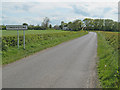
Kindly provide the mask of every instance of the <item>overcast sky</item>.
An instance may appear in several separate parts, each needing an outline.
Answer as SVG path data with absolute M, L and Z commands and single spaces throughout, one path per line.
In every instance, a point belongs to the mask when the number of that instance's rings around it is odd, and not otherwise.
M 2 9 L 0 9 L 1 12 L 2 10 L 2 14 L 0 20 L 2 19 L 2 24 L 21 24 L 25 22 L 29 24 L 35 24 L 33 25 L 41 24 L 41 21 L 42 23 L 44 17 L 46 17 L 50 18 L 50 22 L 52 25 L 59 24 L 60 24 L 61 21 L 63 21 L 67 22 L 72 21 L 76 19 L 80 19 L 82 20 L 85 18 L 99 18 L 112 19 L 116 21 L 118 21 L 118 0 L 97 0 L 99 1 L 91 0 L 73 0 L 75 1 L 70 0 L 68 1 L 70 2 L 65 2 L 61 0 L 51 0 L 51 2 L 46 2 L 49 0 L 42 2 L 43 0 L 24 0 L 17 0 L 17 2 L 14 1 L 16 0 L 2 0 Z

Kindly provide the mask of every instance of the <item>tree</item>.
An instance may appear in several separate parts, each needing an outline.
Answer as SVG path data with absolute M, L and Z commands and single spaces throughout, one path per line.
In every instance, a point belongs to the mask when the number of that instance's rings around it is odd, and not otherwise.
M 23 25 L 27 25 L 28 27 L 28 24 L 27 23 L 23 23 Z
M 66 23 L 63 22 L 65 21 L 61 21 L 61 25 L 59 26 L 61 30 L 62 29 L 65 27 L 67 28 L 68 24 Z
M 103 30 L 104 28 L 104 19 L 94 19 L 94 30 Z
M 61 25 L 64 25 L 64 21 L 61 21 Z
M 70 29 L 68 30 L 72 30 L 72 22 L 68 22 L 68 26 L 66 26 Z
M 112 32 L 113 31 L 117 31 L 118 33 L 118 22 L 115 21 L 113 24 Z
M 49 26 L 50 30 L 52 27 L 51 23 Z
M 56 24 L 53 28 L 57 30 L 59 30 L 61 28 L 57 25 Z
M 73 21 L 73 23 L 70 22 L 68 25 L 71 30 L 78 31 L 82 29 L 82 26 L 83 24 L 81 20 L 77 19 L 78 20 Z
M 107 31 L 111 31 L 115 28 L 113 28 L 114 24 L 114 21 L 110 19 L 105 19 L 105 30 Z
M 34 30 L 34 28 L 35 30 L 34 25 L 29 25 L 28 28 L 30 30 Z
M 5 30 L 6 30 L 6 26 L 4 25 L 0 25 L 0 29 Z
M 90 18 L 85 18 L 83 21 L 85 25 L 86 30 L 94 30 L 94 20 Z
M 46 29 L 47 29 L 50 21 L 51 20 L 47 17 L 45 17 L 42 23 L 42 27 Z
M 64 25 L 64 21 L 61 21 L 61 23 L 60 28 L 63 29 Z
M 120 22 L 118 22 L 118 32 L 120 32 Z

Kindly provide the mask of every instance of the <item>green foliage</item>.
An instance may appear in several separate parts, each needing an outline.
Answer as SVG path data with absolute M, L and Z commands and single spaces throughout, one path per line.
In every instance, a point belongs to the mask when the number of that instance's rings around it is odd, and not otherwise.
M 69 22 L 67 26 L 69 29 L 70 30 L 76 31 L 80 31 L 82 28 L 83 24 L 81 20 L 78 19 L 72 22 Z
M 68 30 L 76 31 L 80 31 L 82 29 L 90 31 L 89 30 L 95 31 L 99 30 L 100 31 L 112 31 L 119 32 L 118 25 L 119 27 L 118 23 L 119 25 L 120 23 L 117 22 L 110 19 L 96 19 L 86 18 L 82 21 L 79 19 L 77 19 L 72 22 L 64 23 L 64 21 L 62 21 L 60 26 L 59 27 L 64 30 L 63 26 L 64 27 L 67 27 Z
M 0 49 L 2 49 L 2 51 L 7 51 L 7 47 L 8 47 L 6 44 L 5 40 L 2 40 L 2 43 L 0 43 Z
M 60 30 L 62 28 L 60 26 L 56 25 L 53 27 L 55 30 Z
M 27 25 L 28 27 L 28 24 L 27 23 L 23 23 L 23 25 Z
M 98 58 L 99 56 L 98 71 L 99 79 L 102 87 L 105 88 L 118 88 L 119 86 L 119 72 L 118 67 L 119 69 L 118 62 L 118 50 L 120 49 L 117 47 L 120 46 L 119 44 L 118 46 L 118 38 L 117 39 L 118 34 L 117 33 L 105 32 L 98 32 Z
M 85 18 L 83 21 L 85 25 L 85 28 L 83 29 L 88 30 L 94 30 L 97 31 L 95 30 L 104 31 L 115 31 L 119 32 L 118 25 L 119 23 L 110 19 L 97 19 Z
M 89 18 L 86 18 L 82 21 L 85 23 L 85 27 L 87 28 L 84 29 L 89 30 L 93 30 L 95 26 L 94 25 L 94 20 Z
M 52 27 L 51 23 L 49 26 L 50 30 Z
M 75 31 L 78 31 L 82 29 L 82 21 L 80 20 L 76 20 L 72 23 L 71 27 L 72 25 L 71 29 Z
M 34 30 L 45 30 L 45 28 L 41 26 L 37 25 L 38 26 L 34 26 Z
M 104 30 L 104 19 L 95 19 L 93 20 L 94 26 L 93 30 Z
M 65 30 L 76 31 L 80 31 L 82 29 L 86 30 L 90 30 L 97 31 L 97 30 L 102 31 L 114 31 L 119 32 L 118 26 L 120 26 L 119 24 L 120 24 L 119 22 L 114 21 L 110 19 L 96 19 L 86 18 L 82 21 L 79 19 L 77 19 L 72 22 L 65 23 L 64 21 L 61 21 L 61 25 L 57 25 L 53 26 L 54 28 L 54 29 L 58 30 L 62 30 L 60 29 Z M 41 26 L 39 25 L 34 26 L 36 25 L 29 25 L 27 23 L 23 23 L 23 25 L 28 25 L 28 31 L 29 30 L 44 30 L 51 29 L 52 27 L 51 23 L 49 26 L 50 19 L 47 17 L 46 16 L 43 20 L 43 23 L 42 21 Z M 5 25 L 1 25 L 0 28 L 2 28 L 2 30 L 6 30 L 6 26 Z
M 108 31 L 112 31 L 113 30 L 114 22 L 113 20 L 107 19 L 105 21 L 105 30 Z
M 48 23 L 49 25 L 50 19 L 47 17 L 45 17 L 42 23 L 42 27 L 43 29 L 47 29 L 48 27 Z
M 0 30 L 6 30 L 6 26 L 4 25 L 0 25 Z
M 64 21 L 61 21 L 61 23 L 60 28 L 63 29 L 64 25 Z
M 28 28 L 30 30 L 34 30 L 34 25 L 29 25 Z

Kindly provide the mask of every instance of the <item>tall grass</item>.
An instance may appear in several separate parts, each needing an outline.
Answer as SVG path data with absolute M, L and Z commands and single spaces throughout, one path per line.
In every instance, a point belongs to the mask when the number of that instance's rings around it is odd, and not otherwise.
M 100 32 L 96 33 L 98 34 L 98 55 L 99 59 L 98 68 L 98 72 L 100 83 L 103 88 L 118 88 L 119 86 L 119 77 L 118 62 L 118 40 L 117 35 L 119 34 L 112 33 Z

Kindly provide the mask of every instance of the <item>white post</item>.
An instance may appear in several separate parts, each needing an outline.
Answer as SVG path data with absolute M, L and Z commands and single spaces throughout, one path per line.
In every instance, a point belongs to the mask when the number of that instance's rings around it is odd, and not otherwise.
M 17 39 L 18 48 L 19 50 L 19 31 L 17 29 L 17 35 L 18 41 Z
M 23 37 L 24 41 L 23 39 L 24 43 L 23 41 L 24 47 L 25 50 L 25 30 L 23 30 Z

